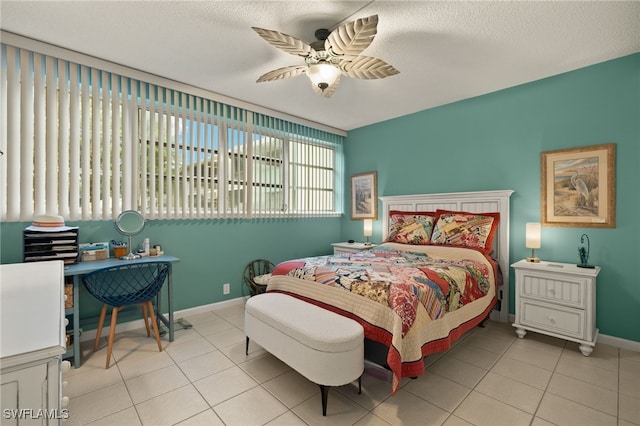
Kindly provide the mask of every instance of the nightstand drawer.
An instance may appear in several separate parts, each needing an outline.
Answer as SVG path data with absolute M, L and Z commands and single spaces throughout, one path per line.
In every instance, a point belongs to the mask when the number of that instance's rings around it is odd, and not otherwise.
M 589 283 L 587 279 L 579 277 L 573 277 L 569 275 L 548 274 L 543 272 L 533 271 L 521 271 L 521 275 L 519 283 L 520 296 L 533 299 L 550 302 L 583 309 L 586 307 L 586 296 Z
M 375 244 L 368 244 L 355 242 L 353 243 L 344 242 L 340 243 L 332 243 L 333 249 L 333 255 L 348 253 L 355 253 L 366 250 L 370 249 L 376 246 Z
M 546 303 L 535 300 L 521 298 L 520 301 L 520 324 L 551 331 L 561 334 L 581 339 L 585 339 L 585 311 Z

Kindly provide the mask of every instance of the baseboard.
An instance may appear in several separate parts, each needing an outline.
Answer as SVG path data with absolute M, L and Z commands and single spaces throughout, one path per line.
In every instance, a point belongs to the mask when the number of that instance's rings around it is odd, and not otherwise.
M 247 296 L 241 297 L 191 308 L 186 309 L 174 312 L 174 321 L 186 316 L 202 313 L 246 303 Z M 117 324 L 117 332 L 134 330 L 144 327 L 144 322 L 142 318 L 140 319 Z M 91 329 L 93 330 L 82 331 L 80 341 L 91 341 L 95 340 L 97 329 Z M 108 336 L 110 328 L 109 326 L 104 326 L 101 335 L 101 337 Z
M 621 348 L 623 349 L 640 352 L 640 342 L 629 340 L 607 335 L 599 334 L 598 337 L 597 343 L 600 343 Z
M 228 300 L 186 309 L 174 312 L 174 318 L 178 319 L 184 316 L 193 315 L 227 307 L 235 306 L 240 304 L 244 304 L 248 297 L 247 296 L 237 298 Z M 640 342 L 633 341 L 603 334 L 599 334 L 598 338 L 598 342 L 604 344 L 617 347 L 628 350 L 640 352 Z M 118 331 L 128 331 L 144 327 L 144 323 L 142 319 L 141 319 L 118 324 Z M 96 330 L 94 329 L 82 333 L 80 341 L 94 340 L 96 335 Z M 103 337 L 108 335 L 109 331 L 109 327 L 104 327 L 101 334 Z M 509 314 L 509 322 L 512 323 L 515 321 L 515 315 Z
M 640 352 L 640 342 L 638 342 L 621 338 L 602 334 L 598 334 L 598 338 L 596 344 L 599 343 L 617 347 L 623 349 Z M 515 315 L 511 314 L 510 313 L 509 318 L 510 323 L 515 323 Z

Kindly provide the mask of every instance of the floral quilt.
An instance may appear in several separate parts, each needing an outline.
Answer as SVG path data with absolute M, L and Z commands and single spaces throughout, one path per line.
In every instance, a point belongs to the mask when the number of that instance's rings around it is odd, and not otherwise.
M 394 394 L 398 387 L 402 376 L 420 376 L 424 371 L 423 357 L 429 353 L 447 349 L 466 330 L 476 325 L 487 316 L 495 302 L 495 265 L 483 254 L 476 250 L 433 246 L 412 246 L 394 243 L 387 243 L 362 252 L 298 259 L 281 263 L 275 269 L 267 290 L 286 293 L 352 318 L 363 325 L 366 337 L 389 347 L 387 361 L 394 374 Z

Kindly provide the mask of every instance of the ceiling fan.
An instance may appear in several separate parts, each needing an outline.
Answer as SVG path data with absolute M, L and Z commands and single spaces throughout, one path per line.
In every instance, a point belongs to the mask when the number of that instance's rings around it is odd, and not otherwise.
M 377 32 L 378 15 L 373 15 L 343 24 L 331 32 L 326 29 L 318 29 L 314 34 L 317 40 L 309 44 L 292 36 L 276 31 L 252 27 L 263 39 L 273 46 L 293 55 L 303 57 L 306 65 L 294 65 L 273 70 L 264 74 L 258 78 L 257 82 L 274 81 L 305 74 L 310 78 L 314 92 L 319 95 L 328 98 L 332 96 L 339 84 L 341 73 L 351 78 L 370 79 L 384 78 L 400 73 L 393 66 L 378 58 L 360 55 L 372 42 Z

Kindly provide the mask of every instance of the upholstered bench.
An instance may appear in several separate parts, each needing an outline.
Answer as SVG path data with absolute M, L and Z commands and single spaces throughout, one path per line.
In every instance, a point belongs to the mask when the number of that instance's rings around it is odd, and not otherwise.
M 364 369 L 364 332 L 362 326 L 355 321 L 301 300 L 281 293 L 264 293 L 249 298 L 246 304 L 245 314 L 246 354 L 251 339 L 312 382 L 320 385 L 323 415 L 326 415 L 328 387 L 344 385 L 358 379 L 360 388 L 361 383 L 360 379 Z

